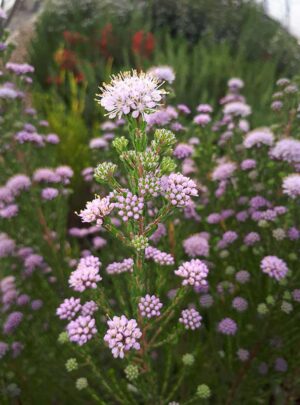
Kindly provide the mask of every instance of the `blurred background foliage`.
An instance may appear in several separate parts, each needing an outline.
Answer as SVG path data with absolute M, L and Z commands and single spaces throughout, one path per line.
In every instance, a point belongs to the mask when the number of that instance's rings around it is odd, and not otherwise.
M 172 66 L 176 73 L 174 103 L 187 103 L 191 108 L 202 102 L 215 103 L 226 90 L 226 81 L 233 76 L 242 77 L 246 84 L 245 93 L 249 103 L 257 107 L 251 122 L 252 126 L 266 125 L 270 123 L 269 102 L 276 79 L 281 76 L 293 76 L 299 71 L 300 49 L 298 42 L 277 22 L 266 16 L 261 8 L 254 1 L 234 0 L 119 0 L 114 2 L 107 0 L 52 0 L 47 3 L 37 21 L 35 35 L 29 47 L 30 62 L 35 66 L 37 83 L 34 89 L 34 102 L 49 121 L 53 130 L 58 133 L 63 141 L 60 147 L 61 159 L 78 171 L 88 158 L 87 140 L 96 135 L 101 119 L 101 112 L 94 100 L 99 84 L 107 80 L 110 74 L 133 68 L 146 69 L 153 65 L 166 64 Z

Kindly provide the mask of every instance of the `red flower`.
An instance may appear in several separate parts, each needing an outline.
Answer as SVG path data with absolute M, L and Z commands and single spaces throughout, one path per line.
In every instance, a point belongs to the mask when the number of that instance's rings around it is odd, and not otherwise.
M 60 67 L 61 69 L 70 70 L 74 70 L 77 64 L 77 58 L 75 52 L 65 49 L 60 49 L 55 53 L 54 58 L 56 62 Z
M 133 52 L 138 54 L 141 56 L 149 58 L 153 52 L 153 51 L 155 47 L 155 40 L 154 35 L 150 32 L 146 33 L 142 30 L 136 32 L 133 36 L 132 41 L 132 50 Z
M 65 42 L 72 46 L 73 45 L 77 45 L 75 44 L 86 42 L 87 38 L 78 32 L 66 31 L 64 31 L 63 34 Z
M 113 28 L 111 23 L 109 23 L 105 25 L 101 31 L 101 37 L 99 42 L 100 46 L 100 51 L 107 57 L 111 56 L 110 55 L 110 52 L 108 48 L 113 42 L 113 36 L 112 34 Z

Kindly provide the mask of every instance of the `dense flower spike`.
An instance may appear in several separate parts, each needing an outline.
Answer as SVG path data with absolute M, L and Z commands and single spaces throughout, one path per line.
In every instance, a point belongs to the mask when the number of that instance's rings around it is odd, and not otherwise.
M 237 325 L 235 321 L 230 318 L 224 318 L 224 319 L 220 321 L 217 328 L 219 332 L 225 335 L 235 335 L 237 331 Z
M 166 198 L 168 199 L 173 206 L 184 207 L 188 206 L 193 196 L 198 196 L 198 192 L 197 187 L 193 180 L 186 177 L 179 173 L 174 173 L 165 178 L 162 179 L 162 188 Z
M 148 246 L 145 250 L 145 258 L 147 259 L 151 259 L 156 263 L 162 265 L 173 265 L 175 261 L 174 262 L 174 258 L 171 254 L 164 252 L 163 252 L 158 249 L 151 246 Z
M 98 94 L 100 104 L 107 112 L 110 118 L 120 117 L 130 114 L 134 119 L 141 115 L 143 116 L 160 105 L 163 96 L 166 92 L 162 89 L 160 87 L 158 79 L 151 74 L 147 73 L 138 73 L 135 71 L 130 72 L 125 72 L 116 76 L 113 76 L 110 84 L 104 84 L 99 95 Z
M 282 188 L 283 186 L 283 192 L 293 199 L 294 199 L 300 196 L 300 175 L 298 174 L 292 174 L 294 175 L 290 175 L 285 178 L 284 177 Z
M 181 312 L 181 317 L 179 318 L 179 322 L 183 324 L 185 328 L 185 329 L 189 329 L 194 330 L 200 328 L 201 324 L 202 318 L 198 311 L 193 308 L 189 309 L 186 309 Z
M 106 267 L 106 272 L 109 274 L 118 274 L 126 272 L 133 272 L 134 262 L 132 258 L 124 259 L 124 260 L 120 262 L 114 262 L 110 264 Z
M 196 234 L 191 236 L 183 241 L 183 246 L 186 253 L 189 257 L 194 258 L 198 256 L 202 256 L 207 257 L 209 256 L 209 244 L 206 235 Z
M 187 286 L 185 285 L 190 285 L 196 287 L 206 286 L 208 284 L 207 279 L 208 274 L 209 270 L 205 263 L 198 259 L 193 259 L 189 262 L 184 262 L 175 272 L 175 274 L 183 278 L 182 285 Z
M 285 277 L 288 271 L 288 268 L 285 262 L 281 259 L 275 256 L 267 256 L 262 259 L 260 266 L 263 272 L 270 276 L 271 277 L 277 279 L 275 280 L 280 280 Z
M 79 316 L 78 318 L 70 322 L 67 326 L 67 331 L 70 341 L 76 343 L 81 346 L 88 342 L 97 332 L 95 325 L 95 320 L 90 316 Z
M 69 283 L 70 287 L 76 291 L 83 292 L 86 288 L 90 288 L 94 289 L 97 288 L 97 283 L 103 279 L 99 274 L 100 263 L 99 259 L 93 256 L 89 256 L 86 258 L 81 259 L 75 271 L 72 272 L 69 279 Z
M 163 305 L 160 301 L 159 298 L 154 295 L 150 296 L 148 293 L 146 296 L 141 298 L 139 302 L 139 310 L 140 312 L 142 317 L 153 318 L 151 317 L 156 317 L 160 316 L 160 309 L 161 309 Z
M 100 227 L 103 223 L 104 217 L 110 214 L 113 208 L 114 208 L 114 204 L 110 202 L 110 201 L 109 197 L 102 198 L 98 197 L 93 200 L 89 202 L 87 202 L 86 207 L 85 209 L 80 212 L 79 216 L 81 217 L 83 223 L 84 222 L 91 223 L 95 222 L 98 227 Z
M 56 313 L 59 317 L 61 319 L 63 319 L 72 320 L 77 314 L 81 309 L 81 305 L 80 300 L 81 299 L 72 297 L 69 299 L 65 299 L 61 305 L 57 308 Z
M 114 358 L 118 358 L 116 357 L 124 358 L 125 352 L 132 349 L 139 350 L 140 346 L 139 340 L 143 334 L 139 328 L 135 319 L 128 320 L 123 314 L 121 317 L 115 316 L 110 320 L 107 321 L 108 329 L 104 337 L 104 340 L 108 345 L 112 352 Z
M 118 210 L 118 214 L 122 219 L 125 223 L 126 222 L 131 219 L 138 220 L 143 213 L 144 203 L 144 198 L 133 194 L 129 191 L 123 191 L 121 195 L 116 195 L 116 201 L 114 205 Z

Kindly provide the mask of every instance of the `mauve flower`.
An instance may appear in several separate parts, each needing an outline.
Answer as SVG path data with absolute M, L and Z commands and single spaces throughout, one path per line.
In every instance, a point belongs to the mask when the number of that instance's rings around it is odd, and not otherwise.
M 189 107 L 187 105 L 183 104 L 178 104 L 177 107 L 178 110 L 182 113 L 187 115 L 191 113 L 191 111 Z
M 241 349 L 238 349 L 237 353 L 237 357 L 243 362 L 247 361 L 249 358 L 250 354 L 248 350 L 240 348 Z
M 70 287 L 76 291 L 83 292 L 87 288 L 97 289 L 97 283 L 102 280 L 102 278 L 99 273 L 99 268 L 101 264 L 98 258 L 93 256 L 88 256 L 81 259 L 75 271 L 72 272 L 69 279 L 69 283 Z
M 254 169 L 256 166 L 256 160 L 252 159 L 246 159 L 242 161 L 240 166 L 242 170 L 244 170 L 245 171 Z
M 173 68 L 169 66 L 154 66 L 156 67 L 152 67 L 146 72 L 149 74 L 153 75 L 157 80 L 169 83 L 170 85 L 175 79 L 175 74 Z
M 293 174 L 284 178 L 282 183 L 283 193 L 288 195 L 290 198 L 294 199 L 300 196 L 300 175 L 298 174 Z
M 242 79 L 233 77 L 235 78 L 233 78 L 229 79 L 227 84 L 229 89 L 232 91 L 237 90 L 239 90 L 243 88 L 244 87 L 244 83 Z
M 19 209 L 17 204 L 11 204 L 1 209 L 0 210 L 0 217 L 4 219 L 9 219 L 15 217 L 18 213 Z
M 196 115 L 193 120 L 194 123 L 201 126 L 205 126 L 209 124 L 211 122 L 211 118 L 209 114 L 202 113 L 197 115 Z
M 104 217 L 108 215 L 112 210 L 114 208 L 114 204 L 110 202 L 110 201 L 109 197 L 102 198 L 98 197 L 93 200 L 89 202 L 86 203 L 86 208 L 83 210 L 81 210 L 79 216 L 81 217 L 82 221 L 83 222 L 92 223 L 90 222 L 95 222 L 98 227 L 102 225 Z
M 277 142 L 270 152 L 270 157 L 274 159 L 285 161 L 289 163 L 300 163 L 300 141 L 292 138 L 285 138 Z
M 122 219 L 126 223 L 129 219 L 138 220 L 143 213 L 144 203 L 144 198 L 133 194 L 128 190 L 124 190 L 122 193 L 115 196 L 116 201 L 113 206 L 118 209 L 118 214 Z
M 18 196 L 19 195 L 21 191 L 25 191 L 28 190 L 31 185 L 31 182 L 28 176 L 22 174 L 18 174 L 13 176 L 7 181 L 6 185 L 11 191 L 14 196 Z
M 151 259 L 156 263 L 163 266 L 166 265 L 174 265 L 174 258 L 171 254 L 164 252 L 163 252 L 156 248 L 151 246 L 148 246 L 145 250 L 145 258 L 149 260 L 150 259 Z
M 245 117 L 251 114 L 251 107 L 243 102 L 239 101 L 233 101 L 225 104 L 223 111 L 224 115 L 237 116 Z
M 237 325 L 235 321 L 230 318 L 224 318 L 224 319 L 220 321 L 217 328 L 220 333 L 227 335 L 235 335 L 237 331 Z
M 194 330 L 200 328 L 201 324 L 202 318 L 198 311 L 193 308 L 189 309 L 186 309 L 181 311 L 181 317 L 179 318 L 179 322 L 183 324 L 186 330 L 187 329 Z
M 110 264 L 106 267 L 106 272 L 109 274 L 119 274 L 125 272 L 132 272 L 133 270 L 134 262 L 132 258 L 127 258 L 120 262 L 114 262 Z
M 241 297 L 235 297 L 232 302 L 232 307 L 238 311 L 239 312 L 243 312 L 248 308 L 248 304 L 247 300 Z
M 213 170 L 212 175 L 212 180 L 215 181 L 223 181 L 231 178 L 233 175 L 237 167 L 235 163 L 231 162 L 224 162 L 226 163 L 221 163 Z
M 82 305 L 81 310 L 81 315 L 86 316 L 92 316 L 98 309 L 98 305 L 93 301 L 89 301 Z
M 128 320 L 123 314 L 121 317 L 115 316 L 111 319 L 107 321 L 108 329 L 104 337 L 104 341 L 108 343 L 108 345 L 112 352 L 114 358 L 121 357 L 119 358 L 124 358 L 125 352 L 132 349 L 139 350 L 140 346 L 139 340 L 143 334 L 139 328 L 135 319 Z
M 109 118 L 115 118 L 117 115 L 119 119 L 124 115 L 131 114 L 134 119 L 141 115 L 143 116 L 148 112 L 156 108 L 160 103 L 165 92 L 164 90 L 160 89 L 159 81 L 153 75 L 146 73 L 133 71 L 131 72 L 125 72 L 113 77 L 110 84 L 104 84 L 99 95 L 99 104 L 108 112 Z
M 5 66 L 7 70 L 8 70 L 18 75 L 22 75 L 30 73 L 33 73 L 35 69 L 34 68 L 34 67 L 26 63 L 20 64 L 19 63 L 7 62 Z
M 172 155 L 179 159 L 184 159 L 191 156 L 194 152 L 194 148 L 190 145 L 185 143 L 179 143 L 175 148 Z
M 267 274 L 271 277 L 274 278 L 279 281 L 281 279 L 285 277 L 288 271 L 288 268 L 285 262 L 281 259 L 275 256 L 267 256 L 262 259 L 260 266 L 263 272 Z
M 47 187 L 41 191 L 41 196 L 43 200 L 51 200 L 55 199 L 58 195 L 59 193 L 57 189 L 51 187 Z
M 9 349 L 9 345 L 7 343 L 0 341 L 0 359 L 2 359 L 8 351 Z
M 63 319 L 72 320 L 81 309 L 82 307 L 81 308 L 80 298 L 76 298 L 72 297 L 71 298 L 65 299 L 62 304 L 58 307 L 56 311 L 56 315 L 61 319 Z
M 160 309 L 161 309 L 163 305 L 160 301 L 159 298 L 154 295 L 150 296 L 148 293 L 145 297 L 141 297 L 138 306 L 142 317 L 153 318 L 151 317 L 156 317 L 160 316 Z
M 259 128 L 253 130 L 246 135 L 243 144 L 245 148 L 249 149 L 255 146 L 259 147 L 263 145 L 267 146 L 269 147 L 273 145 L 274 141 L 274 136 L 270 129 L 268 128 Z
M 95 324 L 95 320 L 90 316 L 79 316 L 78 318 L 70 322 L 67 326 L 67 331 L 70 341 L 76 343 L 81 346 L 88 342 L 97 332 Z
M 109 145 L 107 141 L 100 137 L 96 138 L 94 138 L 90 140 L 89 145 L 90 148 L 93 149 L 102 149 L 107 150 Z
M 20 312 L 16 311 L 11 313 L 10 313 L 7 318 L 3 325 L 3 333 L 6 334 L 10 334 L 14 332 L 17 328 L 21 322 L 23 318 L 23 314 Z
M 202 113 L 209 114 L 213 112 L 213 109 L 211 105 L 207 104 L 199 104 L 196 108 L 197 112 Z
M 188 262 L 184 262 L 174 273 L 178 276 L 183 278 L 182 285 L 184 286 L 189 285 L 197 287 L 208 285 L 207 278 L 209 270 L 205 263 L 198 259 L 193 259 Z
M 195 258 L 193 257 L 201 256 L 208 257 L 209 255 L 209 244 L 207 238 L 204 237 L 199 234 L 194 234 L 189 237 L 183 241 L 183 245 L 185 253 L 190 257 Z
M 162 178 L 162 189 L 166 197 L 170 202 L 173 206 L 182 207 L 186 207 L 190 202 L 192 196 L 198 196 L 198 192 L 197 187 L 194 181 L 187 177 L 186 177 L 179 173 L 173 173 L 166 177 Z

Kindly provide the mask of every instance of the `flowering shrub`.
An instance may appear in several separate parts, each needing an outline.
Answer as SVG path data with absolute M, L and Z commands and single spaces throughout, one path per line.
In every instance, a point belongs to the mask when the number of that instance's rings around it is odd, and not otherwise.
M 146 73 L 133 71 L 117 75 L 101 87 L 96 100 L 109 119 L 101 123 L 101 134 L 89 143 L 91 164 L 82 170 L 82 179 L 86 186 L 82 205 L 76 214 L 70 211 L 69 198 L 74 175 L 73 169 L 60 163 L 56 153 L 60 139 L 28 104 L 28 93 L 34 73 L 31 65 L 9 63 L 9 47 L 3 35 L 4 51 L 1 55 L 0 113 L 3 132 L 1 137 L 0 240 L 1 275 L 0 280 L 1 317 L 0 322 L 1 393 L 7 402 L 14 396 L 24 403 L 175 404 L 197 404 L 205 401 L 215 404 L 249 403 L 290 402 L 298 402 L 298 309 L 300 301 L 300 280 L 297 270 L 300 229 L 298 216 L 300 145 L 298 138 L 299 94 L 297 82 L 281 78 L 270 103 L 273 119 L 272 127 L 251 128 L 251 117 L 256 107 L 248 105 L 242 93 L 244 84 L 240 78 L 229 79 L 227 93 L 220 101 L 220 109 L 201 102 L 195 110 L 183 104 L 167 105 L 168 92 L 175 79 L 174 69 L 157 65 Z M 68 34 L 67 41 L 82 40 Z M 36 392 L 32 390 L 32 380 L 37 381 Z

